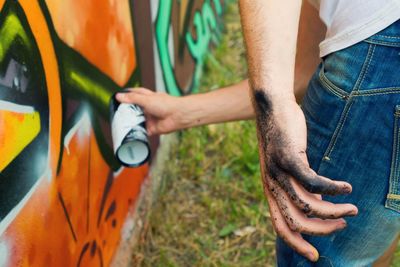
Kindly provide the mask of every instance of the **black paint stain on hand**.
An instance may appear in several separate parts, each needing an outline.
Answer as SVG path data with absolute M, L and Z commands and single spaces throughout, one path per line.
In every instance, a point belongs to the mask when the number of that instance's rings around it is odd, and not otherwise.
M 292 230 L 297 231 L 303 229 L 289 211 L 288 213 L 287 205 L 288 201 L 292 201 L 305 215 L 313 215 L 323 218 L 330 217 L 323 214 L 319 214 L 312 209 L 310 204 L 301 199 L 290 181 L 291 176 L 298 181 L 307 190 L 312 193 L 320 193 L 334 195 L 341 193 L 347 193 L 345 189 L 341 187 L 329 180 L 319 176 L 303 161 L 300 155 L 306 151 L 298 151 L 291 145 L 290 140 L 286 140 L 284 129 L 277 127 L 274 115 L 274 104 L 270 97 L 262 89 L 254 90 L 253 98 L 253 102 L 255 109 L 257 126 L 257 131 L 260 148 L 260 159 L 264 169 L 263 180 L 264 188 L 271 191 L 285 219 Z
M 267 148 L 268 138 L 272 131 L 273 126 L 272 117 L 272 102 L 260 88 L 259 90 L 255 90 L 254 95 L 254 105 L 255 109 L 258 134 L 260 143 L 265 152 Z M 267 156 L 269 155 L 264 155 Z

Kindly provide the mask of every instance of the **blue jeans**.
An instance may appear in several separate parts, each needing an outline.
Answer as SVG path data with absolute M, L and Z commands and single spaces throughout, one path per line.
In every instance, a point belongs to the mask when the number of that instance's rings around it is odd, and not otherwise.
M 311 80 L 302 107 L 306 118 L 308 130 L 308 143 L 307 152 L 311 166 L 317 173 L 335 180 L 349 181 L 354 191 L 349 195 L 323 198 L 334 203 L 354 203 L 359 209 L 358 216 L 346 219 L 348 225 L 345 230 L 323 237 L 304 235 L 304 238 L 316 247 L 320 254 L 320 260 L 316 263 L 311 263 L 288 247 L 281 239 L 277 239 L 277 256 L 278 266 L 345 266 L 369 266 L 382 255 L 395 239 L 400 230 L 400 20 L 384 30 L 357 44 L 329 55 L 325 57 Z

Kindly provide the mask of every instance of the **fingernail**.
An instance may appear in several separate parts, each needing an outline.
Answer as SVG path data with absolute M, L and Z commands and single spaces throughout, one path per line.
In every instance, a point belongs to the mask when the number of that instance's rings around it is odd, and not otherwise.
M 120 93 L 122 92 L 116 94 L 116 96 L 117 100 L 119 97 L 120 99 L 124 98 L 125 94 L 124 96 L 124 93 Z
M 307 257 L 309 260 L 314 262 L 318 260 L 316 258 L 315 260 L 315 255 L 314 254 L 310 252 L 310 253 L 307 254 Z
M 344 187 L 344 191 L 343 189 L 344 193 L 349 194 L 352 192 L 352 188 L 353 187 L 346 185 Z
M 314 251 L 307 254 L 308 256 L 308 258 L 309 260 L 314 262 L 318 261 L 319 258 L 319 254 L 317 250 L 315 249 L 312 250 Z
M 349 211 L 346 215 L 347 216 L 356 216 L 358 214 L 358 210 L 353 210 Z
M 342 230 L 347 226 L 347 222 L 345 221 L 341 222 L 336 228 L 336 230 Z

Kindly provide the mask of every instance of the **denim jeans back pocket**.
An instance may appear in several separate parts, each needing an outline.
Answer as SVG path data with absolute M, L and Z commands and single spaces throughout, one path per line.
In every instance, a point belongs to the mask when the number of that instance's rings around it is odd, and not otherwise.
M 322 61 L 322 68 L 319 75 L 321 81 L 326 89 L 342 98 L 346 98 L 350 95 L 364 95 L 383 94 L 397 92 L 400 90 L 400 77 L 399 73 L 400 65 L 400 20 L 383 30 L 356 44 L 325 56 Z
M 389 185 L 389 191 L 387 195 L 387 199 L 384 207 L 400 212 L 400 105 L 395 106 L 394 119 L 393 142 L 393 147 L 392 156 L 390 176 Z
M 329 54 L 322 59 L 322 67 L 319 73 L 319 78 L 324 88 L 341 98 L 345 98 L 346 96 L 350 95 L 358 81 L 361 73 L 370 60 L 371 56 L 371 44 L 364 42 L 360 42 L 345 49 Z

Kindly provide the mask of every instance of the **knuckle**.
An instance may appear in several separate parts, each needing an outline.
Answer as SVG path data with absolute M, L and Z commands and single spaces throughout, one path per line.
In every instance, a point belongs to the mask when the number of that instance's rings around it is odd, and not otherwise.
M 285 236 L 285 231 L 283 225 L 279 223 L 276 223 L 274 227 L 275 228 L 275 232 L 276 232 L 278 236 L 283 237 Z
M 277 161 L 279 162 L 279 166 L 280 165 L 285 168 L 285 167 L 289 167 L 293 165 L 293 159 L 290 155 L 290 154 L 285 151 L 277 151 L 276 154 Z
M 324 186 L 318 181 L 312 178 L 313 179 L 310 179 L 306 182 L 305 186 L 308 191 L 312 193 L 317 193 L 324 189 Z
M 291 217 L 287 217 L 286 220 L 287 223 L 290 229 L 295 232 L 300 232 L 302 229 L 301 225 L 298 224 L 296 220 Z
M 303 201 L 300 203 L 302 212 L 303 212 L 307 215 L 311 214 L 313 211 L 310 205 L 310 204 L 307 203 Z

